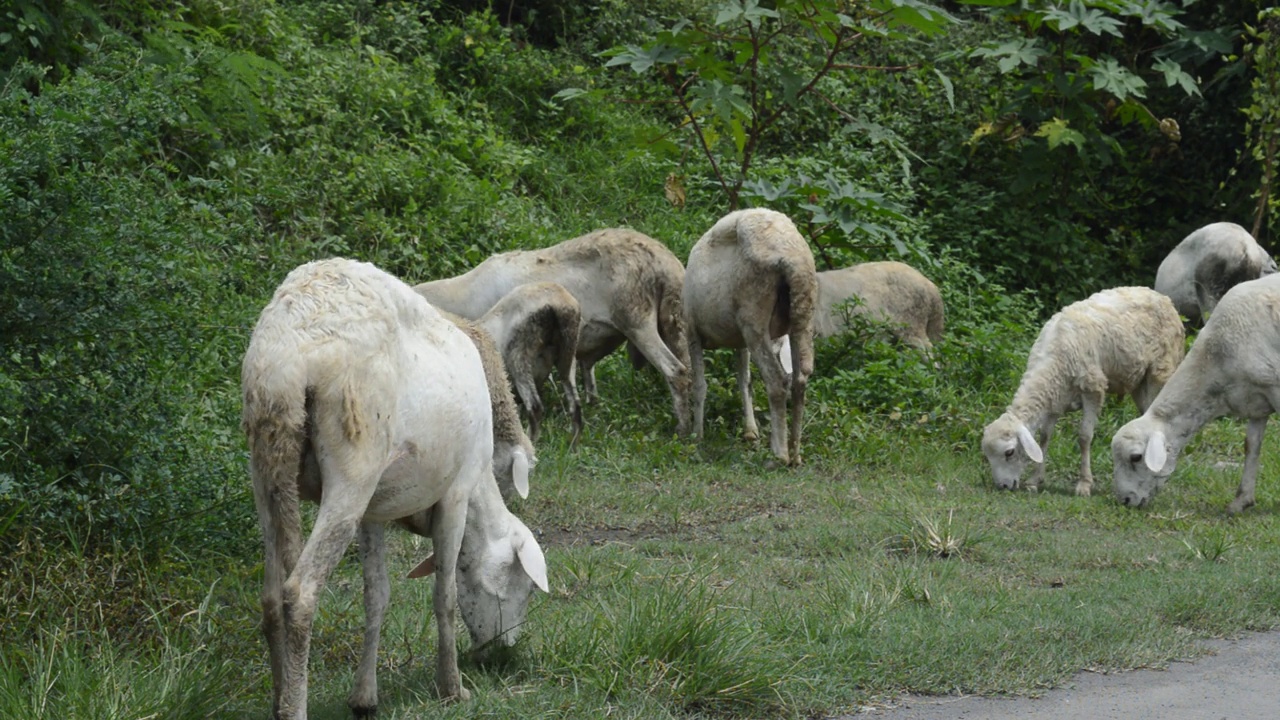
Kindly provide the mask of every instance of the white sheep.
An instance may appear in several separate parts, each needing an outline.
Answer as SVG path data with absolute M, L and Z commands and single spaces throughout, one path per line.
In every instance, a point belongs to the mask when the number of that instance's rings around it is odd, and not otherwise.
M 242 365 L 243 425 L 248 441 L 254 496 L 265 544 L 263 626 L 271 654 L 275 718 L 307 718 L 307 662 L 311 628 L 320 590 L 357 531 L 364 571 L 366 622 L 363 652 L 348 705 L 360 716 L 376 710 L 376 651 L 390 589 L 384 559 L 383 523 L 417 519 L 432 536 L 437 574 L 433 601 L 438 630 L 436 684 L 442 697 L 467 699 L 458 671 L 454 619 L 458 604 L 475 645 L 514 642 L 535 587 L 547 590 L 545 558 L 530 530 L 502 505 L 493 475 L 494 446 L 489 393 L 480 355 L 467 336 L 400 281 L 368 264 L 330 259 L 302 265 L 289 274 L 257 321 Z M 303 545 L 300 499 L 319 502 L 311 533 Z
M 707 385 L 703 365 L 703 349 L 737 348 L 738 386 L 743 405 L 744 437 L 753 441 L 758 439 L 750 386 L 750 359 L 754 356 L 767 388 L 771 418 L 771 448 L 776 458 L 795 466 L 801 462 L 800 441 L 806 384 L 813 370 L 813 316 L 818 295 L 817 275 L 812 252 L 787 215 L 766 209 L 749 209 L 732 212 L 715 223 L 692 248 L 685 274 L 684 302 L 693 380 L 693 425 L 695 434 L 702 436 Z M 790 436 L 787 427 L 788 374 L 774 351 L 773 340 L 785 336 L 789 340 L 791 415 Z
M 1154 288 L 1172 299 L 1178 312 L 1197 323 L 1202 321 L 1204 315 L 1211 313 L 1222 295 L 1236 284 L 1276 272 L 1276 263 L 1245 228 L 1231 222 L 1218 222 L 1200 228 L 1188 235 L 1163 260 L 1157 270 Z
M 1126 506 L 1145 506 L 1175 470 L 1180 451 L 1205 424 L 1218 417 L 1229 416 L 1247 420 L 1243 474 L 1235 499 L 1227 506 L 1230 513 L 1238 513 L 1253 505 L 1263 437 L 1268 417 L 1280 406 L 1280 274 L 1238 284 L 1222 297 L 1184 360 L 1144 414 L 1123 426 L 1113 437 L 1114 489 L 1117 499 Z
M 424 283 L 414 288 L 437 307 L 477 320 L 519 284 L 547 281 L 561 284 L 579 302 L 582 318 L 575 357 L 583 372 L 587 401 L 596 398 L 594 364 L 627 341 L 662 373 L 670 387 L 679 435 L 688 434 L 690 380 L 681 293 L 685 268 L 665 245 L 637 231 L 616 228 L 600 230 L 539 250 L 511 251 L 494 255 L 463 275 Z
M 818 273 L 819 300 L 814 320 L 814 331 L 817 338 L 830 337 L 847 331 L 851 315 L 859 315 L 888 324 L 893 335 L 903 344 L 928 352 L 941 338 L 944 325 L 944 308 L 942 298 L 937 286 L 917 270 L 901 262 L 884 261 L 862 263 L 845 268 Z M 850 306 L 849 301 L 856 298 L 857 303 Z
M 1146 287 L 1124 287 L 1102 291 L 1058 311 L 1045 325 L 1031 349 L 1021 382 L 1007 411 L 985 428 L 981 448 L 991 467 L 996 486 L 1006 490 L 1017 487 L 1028 459 L 1037 465 L 1027 487 L 1035 491 L 1044 478 L 1044 452 L 1058 418 L 1068 410 L 1083 409 L 1078 434 L 1081 461 L 1080 478 L 1075 487 L 1076 495 L 1089 496 L 1092 487 L 1091 442 L 1098 416 L 1107 394 L 1119 396 L 1130 395 L 1140 412 L 1144 412 L 1176 368 L 1184 353 L 1183 325 L 1170 299 Z
M 558 283 L 538 282 L 519 285 L 508 293 L 474 323 L 487 331 L 500 350 L 508 376 L 529 416 L 529 434 L 534 441 L 538 439 L 544 408 L 539 389 L 554 368 L 558 372 L 563 392 L 568 403 L 572 426 L 571 449 L 576 445 L 582 430 L 582 413 L 573 378 L 581 320 L 580 305 L 570 292 Z

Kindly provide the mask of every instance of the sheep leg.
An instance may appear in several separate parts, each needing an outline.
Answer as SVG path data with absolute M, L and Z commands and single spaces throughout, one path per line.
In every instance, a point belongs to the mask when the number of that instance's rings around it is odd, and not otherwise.
M 366 482 L 367 490 L 343 482 L 346 476 L 339 473 L 325 472 L 326 491 L 311 534 L 304 547 L 294 571 L 283 585 L 282 596 L 285 641 L 285 653 L 283 665 L 284 684 L 279 694 L 279 717 L 283 720 L 305 720 L 307 716 L 307 661 L 312 627 L 319 593 L 329 575 L 354 537 L 359 520 L 377 482 Z M 334 464 L 321 456 L 322 464 L 328 466 Z
M 384 529 L 382 523 L 361 523 L 358 538 L 363 570 L 365 613 L 366 617 L 363 650 L 356 674 L 355 685 L 348 699 L 348 705 L 356 717 L 372 717 L 377 711 L 377 691 L 376 668 L 381 625 L 383 621 L 390 594 L 389 581 L 385 563 Z
M 662 373 L 669 386 L 673 401 L 673 407 L 677 420 L 677 434 L 681 436 L 689 436 L 689 400 L 691 380 L 689 368 L 676 356 L 663 340 L 657 329 L 656 318 L 651 318 L 649 323 L 637 329 L 628 337 L 650 363 Z
M 1091 442 L 1106 393 L 1098 393 L 1085 393 L 1082 397 L 1082 415 L 1078 430 L 1078 443 L 1081 455 L 1080 477 L 1075 488 L 1076 496 L 1086 497 L 1090 496 L 1093 479 L 1091 468 Z
M 789 439 L 789 454 L 792 466 L 799 466 L 802 461 L 800 447 L 807 382 L 811 368 L 805 369 L 801 360 L 801 350 L 798 342 L 794 338 L 791 343 L 792 362 L 793 372 L 785 378 L 791 394 L 791 425 Z
M 691 332 L 688 340 L 692 386 L 691 390 L 692 398 L 692 435 L 703 438 L 705 401 L 707 392 L 707 384 L 705 376 L 703 350 L 700 340 Z
M 468 700 L 471 694 L 462 686 L 457 660 L 456 635 L 456 619 L 457 597 L 456 568 L 464 530 L 470 490 L 475 486 L 476 482 L 466 482 L 460 477 L 436 506 L 433 519 L 432 536 L 435 558 L 435 589 L 433 595 L 433 610 L 437 625 L 437 653 L 436 684 L 439 695 L 444 699 Z
M 582 433 L 583 425 L 582 412 L 574 381 L 576 362 L 576 358 L 570 357 L 567 362 L 563 363 L 558 370 L 561 382 L 562 392 L 568 404 L 568 411 L 570 415 L 572 424 L 572 435 L 569 447 L 574 450 Z
M 791 464 L 793 459 L 788 454 L 788 447 L 792 445 L 788 440 L 787 404 L 788 386 L 786 375 L 777 357 L 772 351 L 772 342 L 767 332 L 746 338 L 750 353 L 754 355 L 767 391 L 770 409 L 770 417 L 771 431 L 770 444 L 773 454 L 785 464 Z
M 1035 463 L 1031 478 L 1027 484 L 1027 491 L 1037 492 L 1043 484 L 1047 462 L 1048 449 L 1053 430 L 1057 420 L 1057 416 L 1048 416 L 1037 434 L 1037 440 L 1045 456 L 1045 463 Z
M 596 359 L 585 359 L 582 363 L 575 364 L 570 374 L 569 382 L 576 386 L 576 377 L 578 366 L 581 365 L 583 372 L 583 379 L 584 389 L 582 403 L 589 405 L 596 403 L 599 399 L 597 394 L 594 370 Z
M 265 504 L 265 499 L 260 499 L 258 505 L 265 546 L 264 561 L 264 587 L 261 599 L 263 618 L 263 631 L 268 644 L 273 685 L 273 718 L 285 717 L 281 714 L 282 693 L 285 686 L 286 642 L 283 602 L 283 583 L 296 565 L 301 545 L 298 528 L 287 529 L 283 523 L 272 517 Z M 260 495 L 259 488 L 255 487 L 255 495 Z
M 1246 432 L 1244 468 L 1241 483 L 1237 491 L 1236 498 L 1228 505 L 1228 511 L 1233 514 L 1239 513 L 1255 504 L 1255 492 L 1256 480 L 1260 465 L 1260 453 L 1268 417 L 1251 419 L 1248 423 Z
M 735 354 L 737 365 L 737 385 L 742 404 L 743 420 L 743 439 L 753 444 L 759 440 L 759 429 L 754 415 L 753 398 L 751 389 L 750 352 L 745 349 L 736 349 Z
M 318 472 L 310 446 L 300 428 L 279 427 L 276 440 L 281 446 L 276 453 L 253 453 L 254 497 L 264 544 L 264 584 L 261 599 L 263 632 L 268 645 L 273 687 L 273 718 L 280 718 L 282 694 L 286 681 L 286 631 L 283 594 L 283 585 L 296 566 L 302 551 L 301 524 L 297 496 L 287 491 L 305 480 L 297 475 L 298 462 L 302 462 L 303 472 Z

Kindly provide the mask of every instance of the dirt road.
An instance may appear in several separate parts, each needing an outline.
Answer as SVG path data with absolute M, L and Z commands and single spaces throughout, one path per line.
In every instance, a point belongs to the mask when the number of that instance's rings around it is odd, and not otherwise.
M 1025 698 L 939 697 L 903 696 L 889 709 L 870 709 L 860 714 L 843 716 L 837 720 L 1091 720 L 1234 720 L 1271 719 L 1280 717 L 1280 632 L 1245 635 L 1239 640 L 1206 642 L 1213 653 L 1190 662 L 1174 662 L 1165 670 L 1141 670 L 1113 674 L 1079 673 L 1065 687 L 1050 691 L 1036 699 Z

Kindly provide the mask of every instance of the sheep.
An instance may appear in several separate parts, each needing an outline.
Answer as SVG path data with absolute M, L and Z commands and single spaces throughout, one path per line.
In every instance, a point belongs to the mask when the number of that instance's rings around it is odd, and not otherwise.
M 702 436 L 707 385 L 703 365 L 703 349 L 736 348 L 738 385 L 743 404 L 744 438 L 754 442 L 758 437 L 750 387 L 750 359 L 754 357 L 764 379 L 768 393 L 771 417 L 771 450 L 785 464 L 801 464 L 800 441 L 806 384 L 813 371 L 813 320 L 818 293 L 817 274 L 812 252 L 787 215 L 766 209 L 749 209 L 732 212 L 715 223 L 692 247 L 686 269 L 683 296 L 693 380 L 693 433 Z M 790 344 L 791 376 L 791 422 L 789 439 L 786 418 L 788 375 L 773 348 L 773 340 L 784 335 Z
M 458 671 L 454 625 L 456 603 L 476 645 L 514 642 L 535 587 L 547 591 L 546 561 L 531 531 L 501 503 L 493 473 L 494 444 L 489 394 L 480 355 L 467 336 L 400 281 L 369 264 L 337 259 L 302 264 L 288 275 L 258 318 L 242 363 L 242 428 L 247 436 L 254 497 L 265 544 L 263 623 L 272 667 L 274 717 L 301 720 L 307 716 L 307 656 L 317 600 L 326 579 L 358 531 L 364 577 L 366 620 L 363 651 L 348 704 L 358 716 L 376 711 L 376 652 L 390 588 L 384 561 L 383 524 L 394 520 L 429 532 L 436 553 L 429 569 L 437 571 L 433 601 L 438 630 L 436 685 L 443 698 L 467 699 Z M 300 500 L 319 502 L 311 534 L 303 545 Z
M 1007 410 L 984 429 L 981 446 L 999 489 L 1016 489 L 1028 459 L 1037 465 L 1027 488 L 1037 490 L 1044 478 L 1044 452 L 1057 419 L 1066 411 L 1083 408 L 1078 431 L 1081 465 L 1075 494 L 1089 497 L 1092 488 L 1091 455 L 1092 435 L 1106 395 L 1131 396 L 1139 411 L 1144 412 L 1173 373 L 1185 351 L 1182 321 L 1169 298 L 1145 287 L 1123 287 L 1098 292 L 1061 310 L 1046 323 L 1032 347 L 1021 382 Z
M 850 315 L 861 315 L 890 324 L 892 335 L 902 343 L 927 353 L 941 339 L 944 323 L 944 306 L 938 287 L 917 270 L 903 263 L 891 261 L 861 263 L 847 268 L 818 272 L 819 300 L 814 321 L 814 333 L 817 338 L 831 337 L 848 330 Z M 846 303 L 855 297 L 859 304 L 846 308 Z
M 600 230 L 539 250 L 511 251 L 494 255 L 463 275 L 419 284 L 414 288 L 436 306 L 470 319 L 478 319 L 518 285 L 541 281 L 559 282 L 579 302 L 582 318 L 575 360 L 582 368 L 587 403 L 597 398 L 593 366 L 624 342 L 629 342 L 662 373 L 670 387 L 679 435 L 688 435 L 690 380 L 681 293 L 685 268 L 665 245 L 635 230 L 614 228 Z
M 1219 222 L 1204 226 L 1188 235 L 1165 258 L 1158 267 L 1154 288 L 1172 299 L 1179 313 L 1197 324 L 1203 321 L 1203 316 L 1212 312 L 1222 295 L 1235 284 L 1277 272 L 1276 263 L 1245 228 L 1231 222 Z
M 529 436 L 537 442 L 544 409 L 538 388 L 555 368 L 559 375 L 563 392 L 568 402 L 572 424 L 571 449 L 575 447 L 582 430 L 582 413 L 573 378 L 581 318 L 581 309 L 576 299 L 561 285 L 551 282 L 538 282 L 519 285 L 508 293 L 474 323 L 486 331 L 501 350 L 502 359 L 513 386 L 529 416 Z
M 486 378 L 490 400 L 494 445 L 493 457 L 495 478 L 503 499 L 510 500 L 514 492 L 524 499 L 528 493 L 528 474 L 536 459 L 532 442 L 521 426 L 504 361 L 492 336 L 484 327 L 455 315 L 441 311 L 441 315 L 455 324 L 466 334 L 478 351 Z
M 1253 505 L 1262 443 L 1268 417 L 1280 406 L 1280 275 L 1271 275 L 1234 286 L 1221 298 L 1183 362 L 1145 412 L 1122 427 L 1113 437 L 1114 491 L 1119 502 L 1129 507 L 1145 507 L 1175 470 L 1179 454 L 1194 435 L 1209 421 L 1226 415 L 1247 420 L 1243 474 L 1235 497 L 1227 509 L 1234 515 Z

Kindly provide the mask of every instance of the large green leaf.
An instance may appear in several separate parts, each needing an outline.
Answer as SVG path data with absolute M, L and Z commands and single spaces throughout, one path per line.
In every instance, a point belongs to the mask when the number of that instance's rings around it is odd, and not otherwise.
M 628 45 L 616 54 L 606 63 L 606 67 L 629 65 L 637 74 L 646 72 L 656 65 L 673 63 L 682 58 L 687 56 L 687 51 L 682 48 L 662 42 L 658 42 L 647 46 Z
M 1056 7 L 1045 11 L 1044 16 L 1045 20 L 1053 23 L 1059 32 L 1065 32 L 1078 26 L 1084 28 L 1094 35 L 1098 36 L 1108 34 L 1120 38 L 1124 37 L 1120 31 L 1123 26 L 1123 22 L 1107 15 L 1099 9 L 1086 7 L 1082 0 L 1072 0 L 1066 9 Z
M 1120 100 L 1124 100 L 1131 96 L 1145 97 L 1146 82 L 1112 57 L 1105 57 L 1088 69 L 1095 89 L 1113 94 Z
M 1039 60 L 1049 54 L 1034 38 L 1018 38 L 999 44 L 988 44 L 971 51 L 971 57 L 987 57 L 998 58 L 998 67 L 1002 73 L 1009 73 L 1021 66 L 1036 67 Z
M 760 7 L 759 0 L 730 0 L 719 7 L 715 19 L 715 25 L 720 26 L 739 21 L 744 21 L 753 26 L 757 25 L 765 18 L 779 18 L 778 11 L 768 8 Z
M 884 14 L 884 21 L 891 26 L 899 25 L 909 27 L 926 35 L 934 35 L 942 33 L 948 26 L 957 23 L 958 19 L 934 5 L 916 0 L 877 0 L 871 3 L 872 8 Z
M 1067 120 L 1060 118 L 1053 119 L 1042 123 L 1035 133 L 1035 137 L 1046 137 L 1050 150 L 1065 144 L 1073 146 L 1078 150 L 1083 150 L 1085 139 L 1083 134 L 1076 130 L 1070 128 Z
M 1186 72 L 1175 62 L 1166 58 L 1160 58 L 1155 61 L 1152 68 L 1164 75 L 1167 87 L 1178 85 L 1189 95 L 1199 95 L 1200 91 L 1194 78 Z

